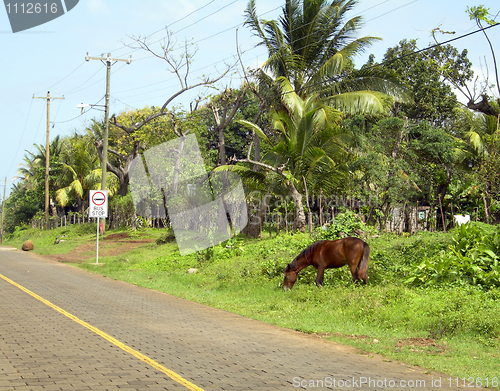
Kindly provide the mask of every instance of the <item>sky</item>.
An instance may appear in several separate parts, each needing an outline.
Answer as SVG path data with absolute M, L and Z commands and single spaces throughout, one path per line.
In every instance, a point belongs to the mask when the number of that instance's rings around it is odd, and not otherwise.
M 106 85 L 106 67 L 100 60 L 84 61 L 87 53 L 92 57 L 105 57 L 109 52 L 114 59 L 127 59 L 132 55 L 132 64 L 118 61 L 111 67 L 110 114 L 147 106 L 161 106 L 167 98 L 179 90 L 179 83 L 166 62 L 145 51 L 134 47 L 134 39 L 146 37 L 152 49 L 159 52 L 167 31 L 171 32 L 172 40 L 177 42 L 173 53 L 181 56 L 180 46 L 187 42 L 191 51 L 195 50 L 189 74 L 190 84 L 195 84 L 204 76 L 216 77 L 227 65 L 236 62 L 237 46 L 246 67 L 258 67 L 267 59 L 265 48 L 256 46 L 258 41 L 243 24 L 247 0 L 80 0 L 78 4 L 64 15 L 42 25 L 20 32 L 12 33 L 6 9 L 0 9 L 0 45 L 3 59 L 0 63 L 1 86 L 0 103 L 1 132 L 0 151 L 0 183 L 7 177 L 7 194 L 27 151 L 35 152 L 34 144 L 45 144 L 47 115 L 45 99 L 33 99 L 33 97 L 46 97 L 49 90 L 52 98 L 50 109 L 50 140 L 57 135 L 68 136 L 77 131 L 83 131 L 91 119 L 103 120 L 102 107 L 96 106 L 82 114 L 77 105 L 81 103 L 103 105 Z M 439 38 L 443 41 L 469 33 L 478 28 L 466 13 L 467 6 L 484 5 L 495 16 L 500 10 L 499 0 L 481 0 L 476 4 L 471 0 L 360 0 L 350 16 L 361 15 L 364 19 L 364 26 L 358 31 L 359 37 L 372 36 L 383 38 L 353 60 L 358 68 L 366 62 L 369 54 L 374 54 L 376 61 L 381 61 L 387 49 L 396 46 L 402 39 L 416 39 L 421 49 L 433 42 L 430 31 L 438 27 L 445 31 L 454 31 L 455 35 L 444 35 Z M 475 34 L 451 43 L 459 50 L 467 49 L 476 74 L 481 78 L 486 74 L 486 64 L 491 72 L 493 61 L 484 34 Z M 264 19 L 277 19 L 285 0 L 256 0 L 257 13 Z M 218 88 L 237 87 L 241 84 L 241 72 L 234 71 L 218 83 Z M 215 91 L 193 90 L 185 93 L 171 104 L 187 106 L 199 95 Z M 495 48 L 500 54 L 500 27 L 489 29 L 488 34 Z

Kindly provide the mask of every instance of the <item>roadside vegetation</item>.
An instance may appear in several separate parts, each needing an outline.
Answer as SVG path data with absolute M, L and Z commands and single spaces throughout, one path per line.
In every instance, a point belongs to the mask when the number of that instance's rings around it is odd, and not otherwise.
M 313 241 L 325 238 L 332 239 L 363 224 L 353 216 L 338 215 L 342 225 L 333 223 L 329 231 L 319 230 L 312 234 L 284 234 L 272 238 L 252 239 L 237 237 L 199 253 L 181 256 L 171 232 L 147 229 L 135 231 L 112 231 L 107 234 L 126 233 L 129 238 L 121 241 L 149 238 L 155 241 L 125 253 L 99 257 L 100 265 L 95 265 L 95 253 L 89 251 L 76 266 L 113 278 L 160 291 L 280 326 L 319 336 L 356 347 L 366 354 L 381 354 L 385 357 L 439 371 L 458 378 L 498 378 L 500 367 L 500 282 L 498 271 L 499 248 L 484 250 L 489 241 L 498 237 L 495 228 L 481 223 L 470 223 L 450 232 L 424 232 L 411 236 L 388 234 L 377 235 L 369 228 L 364 232 L 371 247 L 368 285 L 354 285 L 347 267 L 327 271 L 322 290 L 314 284 L 316 270 L 311 267 L 305 269 L 290 292 L 282 292 L 283 270 L 301 250 Z M 35 242 L 35 252 L 41 254 L 65 254 L 85 243 L 95 243 L 95 224 L 91 223 L 66 229 L 61 228 L 47 232 L 34 229 L 19 230 L 4 244 L 18 246 L 28 238 Z M 463 257 L 469 257 L 474 264 L 465 271 L 462 265 Z M 54 245 L 55 237 L 65 235 L 66 242 Z M 198 269 L 193 273 L 187 273 L 190 268 Z

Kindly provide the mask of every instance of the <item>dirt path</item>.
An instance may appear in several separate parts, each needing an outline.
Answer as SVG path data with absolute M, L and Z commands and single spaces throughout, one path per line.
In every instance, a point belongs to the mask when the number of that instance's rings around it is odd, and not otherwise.
M 153 239 L 130 239 L 128 233 L 124 232 L 123 233 L 109 234 L 99 241 L 99 254 L 102 256 L 118 255 L 123 254 L 142 245 L 153 242 Z M 85 243 L 68 253 L 62 254 L 42 255 L 44 258 L 60 262 L 79 263 L 89 258 L 95 257 L 96 251 L 96 243 Z

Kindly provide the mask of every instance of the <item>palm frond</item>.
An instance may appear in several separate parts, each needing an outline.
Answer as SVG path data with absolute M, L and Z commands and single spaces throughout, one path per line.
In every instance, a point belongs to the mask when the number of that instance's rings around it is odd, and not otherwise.
M 212 170 L 212 172 L 233 172 L 239 175 L 243 179 L 247 181 L 248 180 L 259 182 L 264 181 L 266 176 L 264 172 L 259 171 L 255 171 L 243 165 L 237 164 L 235 165 L 222 165 L 217 167 Z
M 384 94 L 371 91 L 357 91 L 355 92 L 348 92 L 332 96 L 326 99 L 335 107 L 346 114 L 355 115 L 360 114 L 371 115 L 386 114 L 388 107 L 387 102 L 388 96 Z
M 384 69 L 380 67 L 375 67 L 373 68 L 365 68 L 356 71 L 346 80 L 341 83 L 337 88 L 347 92 L 350 91 L 354 91 L 367 90 L 380 92 L 390 96 L 402 103 L 413 103 L 413 93 L 410 87 L 401 83 L 396 73 L 392 70 Z
M 71 188 L 70 186 L 64 188 L 56 190 L 56 199 L 60 204 L 62 207 L 66 206 L 69 201 L 70 194 L 72 189 Z
M 255 134 L 261 138 L 263 140 L 268 143 L 270 143 L 270 142 L 267 136 L 258 125 L 246 120 L 237 120 L 236 122 L 255 132 Z

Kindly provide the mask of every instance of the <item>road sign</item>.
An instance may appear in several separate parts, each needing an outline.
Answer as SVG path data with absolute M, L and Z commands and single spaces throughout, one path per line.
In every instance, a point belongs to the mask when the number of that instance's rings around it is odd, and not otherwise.
M 108 190 L 90 190 L 89 199 L 89 217 L 94 218 L 108 218 Z

